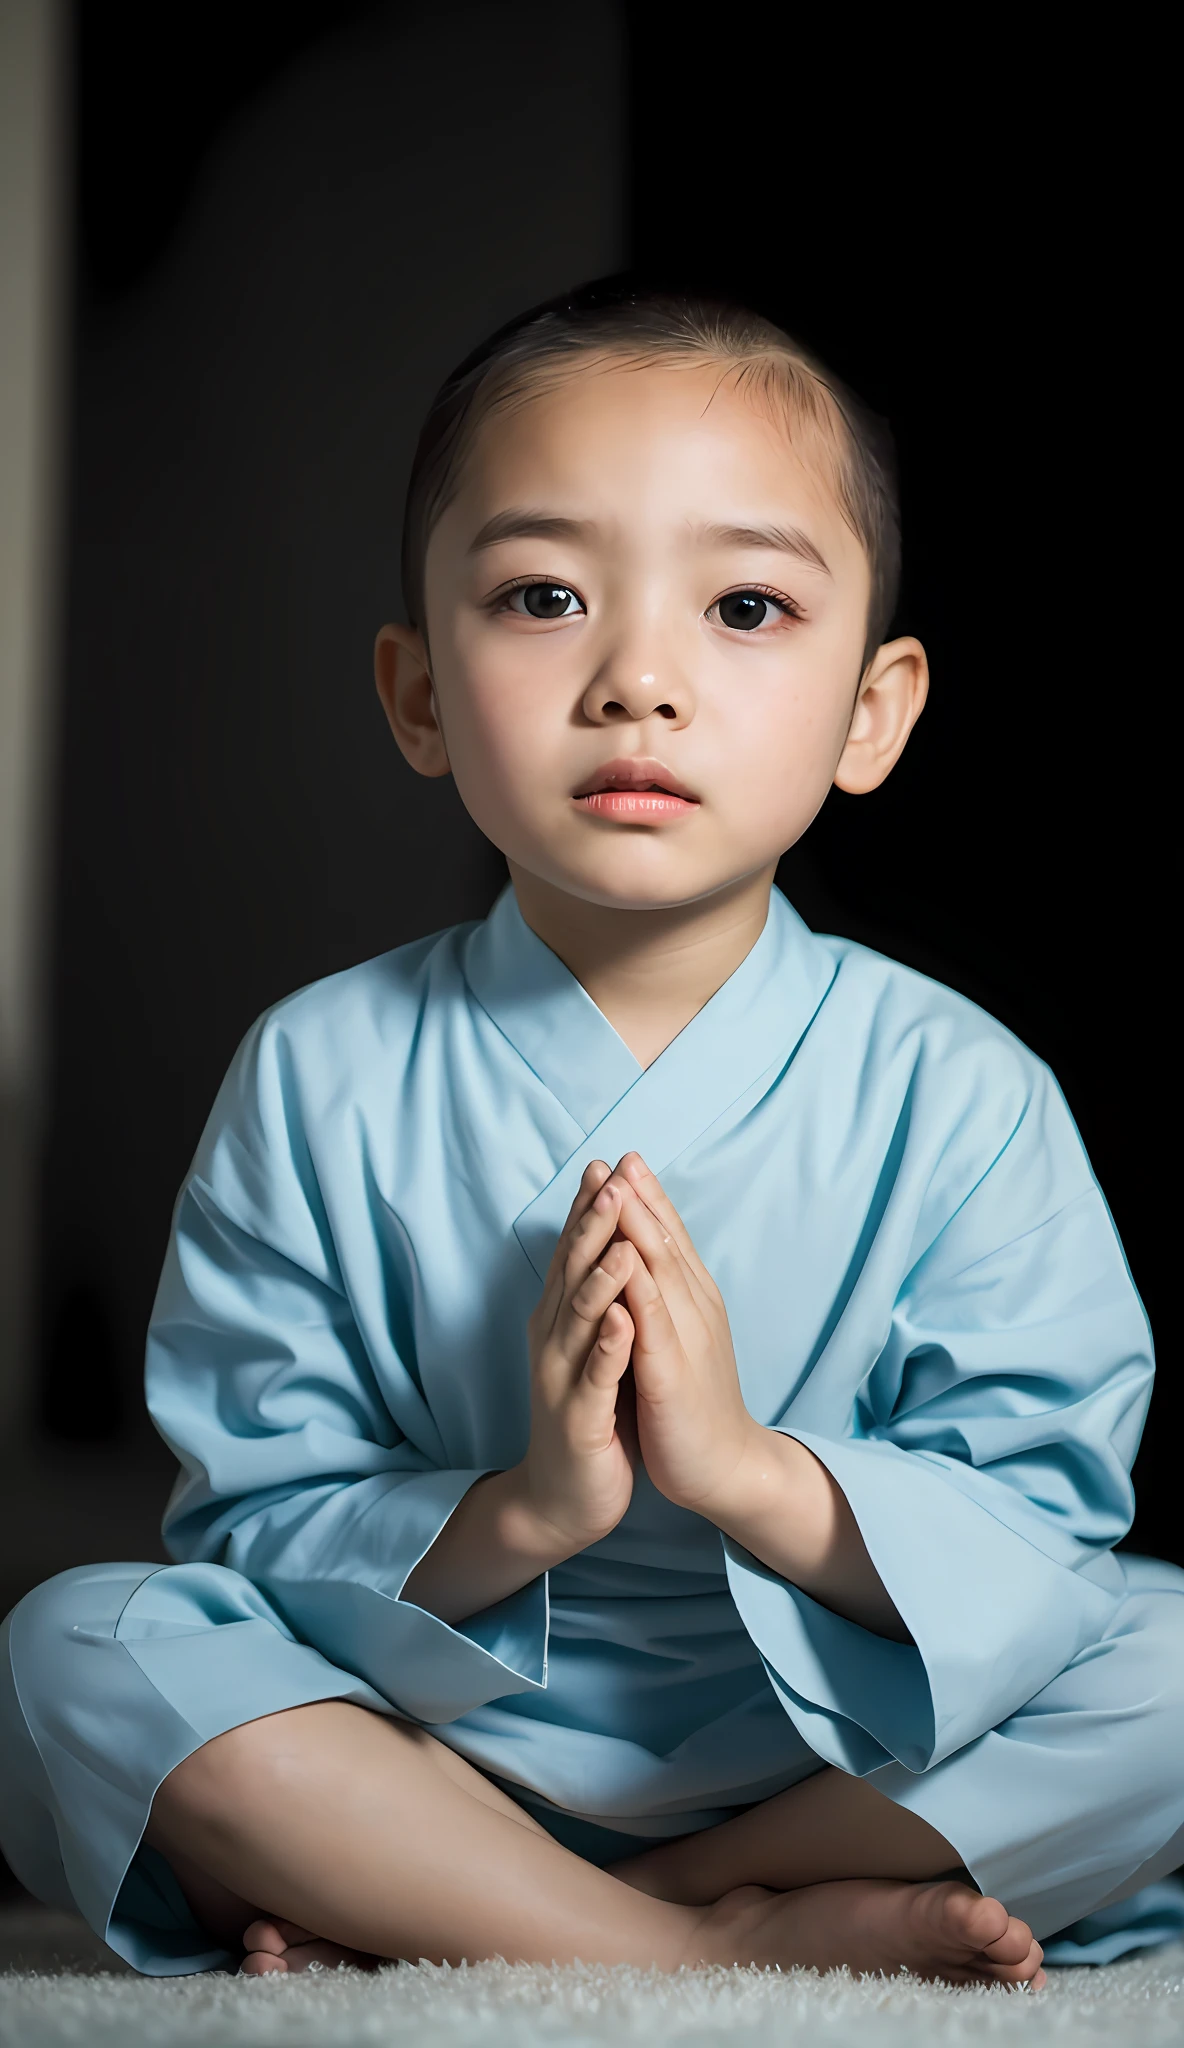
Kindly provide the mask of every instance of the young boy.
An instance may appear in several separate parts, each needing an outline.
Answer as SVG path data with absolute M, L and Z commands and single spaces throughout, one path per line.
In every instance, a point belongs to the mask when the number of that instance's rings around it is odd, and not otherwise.
M 258 1022 L 233 1063 L 181 1196 L 149 1341 L 148 1404 L 183 1467 L 165 1519 L 172 1566 L 83 1567 L 50 1581 L 9 1617 L 0 1839 L 20 1878 L 43 1899 L 72 1902 L 139 1970 L 282 1969 L 346 1957 L 818 1964 L 1040 1987 L 1043 1940 L 1066 1927 L 1053 1958 L 1101 1960 L 1184 1925 L 1169 1874 L 1184 1856 L 1184 1572 L 1112 1552 L 1132 1518 L 1129 1476 L 1152 1376 L 1144 1317 L 1074 1127 L 1047 1070 L 1001 1028 L 953 994 L 850 943 L 811 935 L 771 882 L 831 786 L 870 792 L 890 773 L 926 700 L 924 650 L 889 630 L 898 558 L 890 471 L 873 422 L 782 333 L 740 308 L 593 286 L 524 317 L 460 367 L 433 406 L 414 465 L 404 537 L 407 624 L 378 635 L 377 688 L 398 745 L 421 774 L 449 774 L 513 879 L 486 921 L 438 934 L 300 992 Z

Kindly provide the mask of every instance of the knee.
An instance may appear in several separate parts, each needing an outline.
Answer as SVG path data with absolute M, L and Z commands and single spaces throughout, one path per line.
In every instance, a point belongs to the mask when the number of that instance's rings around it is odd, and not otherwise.
M 1158 1673 L 1156 1681 L 1149 1685 L 1139 1718 L 1134 1748 L 1140 1760 L 1142 1775 L 1167 1797 L 1184 1793 L 1184 1645 L 1179 1645 L 1172 1665 Z
M 329 1699 L 287 1709 L 246 1721 L 214 1736 L 175 1766 L 157 1790 L 151 1809 L 158 1839 L 179 1825 L 191 1830 L 193 1825 L 234 1828 L 248 1811 L 277 1810 L 295 1792 L 321 1779 L 337 1758 L 355 1755 L 371 1716 L 364 1709 Z
M 260 1794 L 283 1786 L 284 1725 L 298 1710 L 289 1710 L 242 1723 L 211 1738 L 174 1766 L 154 1795 L 147 1839 L 172 1834 L 176 1823 L 188 1828 L 194 1823 L 215 1824 L 240 1812 Z
M 49 1644 L 79 1637 L 112 1636 L 124 1605 L 138 1586 L 162 1568 L 155 1563 L 119 1563 L 77 1566 L 61 1572 L 30 1591 L 14 1606 L 8 1619 L 14 1664 L 28 1648 L 39 1649 Z
M 1124 1778 L 1142 1783 L 1150 1796 L 1170 1800 L 1184 1794 L 1184 1601 L 1175 1595 L 1157 1594 L 1132 1603 L 1126 1629 L 1104 1647 L 1111 1654 L 1098 1661 L 1096 1691 L 1088 1682 L 1081 1705 L 1106 1716 L 1125 1753 Z

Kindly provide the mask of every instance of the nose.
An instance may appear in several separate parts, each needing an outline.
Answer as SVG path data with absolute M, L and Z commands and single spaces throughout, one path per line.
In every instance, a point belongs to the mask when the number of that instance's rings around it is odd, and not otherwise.
M 593 679 L 584 695 L 583 708 L 590 721 L 598 725 L 643 721 L 653 715 L 674 726 L 686 725 L 693 711 L 690 687 L 673 669 L 654 669 L 622 656 L 605 664 Z

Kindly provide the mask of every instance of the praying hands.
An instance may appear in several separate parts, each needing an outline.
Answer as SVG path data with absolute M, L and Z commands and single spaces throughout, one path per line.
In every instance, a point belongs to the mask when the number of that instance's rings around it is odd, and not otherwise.
M 617 1232 L 598 1262 L 631 1321 L 637 1444 L 652 1482 L 674 1503 L 704 1516 L 772 1569 L 839 1613 L 881 1634 L 907 1641 L 907 1631 L 876 1571 L 845 1496 L 820 1460 L 796 1439 L 756 1422 L 744 1403 L 724 1302 L 670 1199 L 637 1153 L 630 1153 L 605 1177 L 595 1203 L 614 1203 Z
M 832 1610 L 882 1635 L 908 1641 L 908 1632 L 875 1569 L 845 1495 L 820 1460 L 795 1438 L 757 1422 L 744 1403 L 724 1302 L 672 1202 L 637 1153 L 629 1153 L 613 1169 L 595 1160 L 586 1169 L 530 1320 L 531 1416 L 529 1446 L 517 1466 L 484 1477 L 471 1488 L 406 1583 L 401 1596 L 453 1622 L 491 1605 L 610 1533 L 627 1511 L 639 1458 L 655 1486 L 677 1505 L 702 1516 L 778 1574 Z

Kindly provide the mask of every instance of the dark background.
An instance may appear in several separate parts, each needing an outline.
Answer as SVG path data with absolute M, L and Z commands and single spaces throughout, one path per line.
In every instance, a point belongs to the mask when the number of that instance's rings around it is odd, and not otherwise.
M 850 23 L 830 39 L 751 6 L 737 28 L 660 6 L 291 4 L 282 10 L 78 7 L 69 506 L 53 945 L 52 1108 L 44 1181 L 36 1440 L 6 1497 L 17 1528 L 2 1565 L 7 1595 L 87 1556 L 160 1554 L 155 1525 L 173 1467 L 141 1411 L 141 1345 L 175 1192 L 234 1044 L 264 1005 L 321 974 L 488 907 L 503 872 L 447 785 L 418 782 L 388 741 L 369 678 L 372 632 L 398 609 L 397 552 L 403 484 L 419 415 L 439 378 L 488 328 L 568 281 L 628 264 L 697 271 L 755 301 L 817 349 L 895 427 L 902 463 L 906 577 L 898 627 L 922 634 L 933 662 L 931 702 L 898 771 L 873 798 L 833 797 L 780 878 L 806 919 L 900 957 L 981 1001 L 1053 1065 L 1081 1128 L 1160 1338 L 1161 1378 L 1139 1462 L 1136 1547 L 1180 1560 L 1164 1180 L 1168 1002 L 1157 896 L 1164 841 L 1152 777 L 1165 653 L 1142 545 L 1158 455 L 1141 387 L 1154 313 L 1138 234 L 1154 193 L 1118 131 L 1127 88 L 1113 50 L 1091 75 L 1081 51 L 999 49 L 966 18 L 960 43 L 873 43 Z

